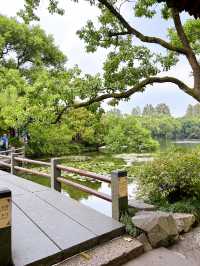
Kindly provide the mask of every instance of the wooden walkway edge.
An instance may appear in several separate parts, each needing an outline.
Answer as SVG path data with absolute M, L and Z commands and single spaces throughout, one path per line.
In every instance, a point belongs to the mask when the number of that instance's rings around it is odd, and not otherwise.
M 111 239 L 120 235 L 124 232 L 124 226 L 120 223 L 82 204 L 48 188 L 16 176 L 0 170 L 0 188 L 9 188 L 12 192 L 12 247 L 13 261 L 15 266 L 32 265 L 52 265 L 82 251 L 93 247 L 98 244 Z

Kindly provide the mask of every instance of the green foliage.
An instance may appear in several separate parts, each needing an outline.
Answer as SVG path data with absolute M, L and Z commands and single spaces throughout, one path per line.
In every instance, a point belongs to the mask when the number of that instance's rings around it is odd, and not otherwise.
M 120 218 L 120 222 L 124 224 L 125 225 L 125 229 L 126 233 L 127 233 L 133 237 L 136 237 L 140 235 L 141 231 L 142 230 L 140 230 L 134 226 L 134 224 L 132 222 L 131 216 L 127 213 L 123 213 L 125 214 L 122 214 Z
M 120 116 L 113 114 L 108 114 L 104 117 L 102 122 L 105 128 L 104 141 L 109 151 L 116 152 L 143 152 L 156 150 L 159 146 L 157 142 L 152 139 L 148 130 L 144 129 L 136 119 L 132 116 Z
M 200 20 L 198 19 L 196 20 L 192 19 L 188 19 L 184 24 L 184 31 L 190 44 L 193 49 L 194 53 L 198 55 L 200 54 L 200 41 L 199 37 L 200 27 Z M 168 31 L 168 34 L 172 44 L 176 45 L 178 47 L 182 47 L 182 44 L 179 38 L 175 29 L 174 28 L 170 28 Z
M 15 147 L 22 147 L 23 145 L 23 144 L 18 138 L 14 137 L 10 137 L 9 140 L 9 145 Z
M 197 119 L 200 115 L 200 104 L 197 104 L 193 105 L 189 104 L 186 111 L 185 117 L 192 118 L 196 117 Z
M 178 201 L 186 200 L 190 199 L 195 200 L 200 200 L 200 180 L 199 176 L 200 160 L 199 162 L 200 151 L 199 149 L 195 149 L 189 152 L 171 149 L 172 150 L 157 157 L 154 161 L 150 163 L 146 163 L 142 168 L 137 168 L 136 175 L 138 179 L 139 190 L 141 196 L 149 199 L 154 202 L 159 202 L 157 203 L 165 202 L 174 203 Z
M 0 55 L 1 53 L 0 62 L 1 64 L 8 67 L 24 69 L 25 68 L 33 66 L 39 66 L 44 65 L 48 67 L 52 66 L 57 67 L 62 67 L 66 61 L 64 54 L 55 46 L 54 41 L 52 36 L 47 36 L 43 30 L 38 26 L 28 27 L 27 25 L 18 22 L 14 19 L 0 15 Z
M 36 126 L 37 125 L 31 125 L 29 129 L 30 139 L 27 152 L 29 155 L 33 154 L 36 156 L 40 156 L 44 154 L 49 156 L 54 155 L 63 155 L 69 153 L 69 144 L 72 136 L 70 131 L 67 127 L 66 125 L 52 125 L 47 128 L 40 125 Z
M 168 116 L 164 115 L 160 115 L 156 116 L 155 115 L 151 116 L 144 116 L 139 118 L 141 125 L 149 130 L 150 130 L 152 137 L 158 139 L 175 139 L 178 137 L 182 138 L 181 133 L 181 120 Z

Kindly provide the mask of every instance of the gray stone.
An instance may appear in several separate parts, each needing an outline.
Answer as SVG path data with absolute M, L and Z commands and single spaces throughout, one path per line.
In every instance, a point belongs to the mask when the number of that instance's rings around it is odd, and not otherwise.
M 64 266 L 117 266 L 122 265 L 128 261 L 137 257 L 143 253 L 144 251 L 143 246 L 140 242 L 135 239 L 131 239 L 130 237 L 120 237 L 100 245 L 91 250 L 89 250 L 71 258 L 57 265 Z
M 153 249 L 152 248 L 152 247 L 145 233 L 143 233 L 137 237 L 137 240 L 142 243 L 144 247 L 144 251 L 147 252 Z
M 42 265 L 49 266 L 97 245 L 105 241 L 108 241 L 121 235 L 124 231 L 124 225 L 114 220 L 59 193 L 48 188 L 2 171 L 0 171 L 0 186 L 9 188 L 12 192 L 12 219 L 12 252 L 13 262 L 15 266 L 30 265 Z M 0 252 L 1 257 L 2 252 Z
M 178 233 L 175 221 L 172 215 L 168 213 L 158 211 L 152 212 L 154 211 L 141 211 L 143 212 L 138 212 L 132 219 L 133 224 L 138 228 L 144 231 L 147 235 L 152 247 L 164 246 L 168 246 L 173 243 L 178 239 Z
M 135 209 L 139 211 L 152 211 L 156 210 L 156 206 L 149 204 L 143 202 L 145 201 L 139 200 L 129 200 L 128 204 L 129 206 L 130 207 Z
M 162 248 L 155 249 L 147 253 L 146 253 L 138 258 L 135 259 L 123 265 L 126 266 L 199 266 L 199 264 L 194 265 L 188 264 L 188 263 L 184 257 L 179 254 L 176 253 L 168 250 L 168 249 L 161 247 Z
M 173 217 L 175 220 L 178 232 L 181 233 L 185 232 L 186 233 L 190 230 L 192 226 L 195 222 L 195 216 L 193 214 L 179 213 L 175 213 L 174 212 Z

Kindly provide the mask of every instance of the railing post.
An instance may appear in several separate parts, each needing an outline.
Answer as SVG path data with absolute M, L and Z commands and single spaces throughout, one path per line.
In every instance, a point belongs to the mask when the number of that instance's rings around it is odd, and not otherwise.
M 52 159 L 51 160 L 51 188 L 59 192 L 61 192 L 61 186 L 60 182 L 57 181 L 57 177 L 61 177 L 61 170 L 57 169 L 58 159 L 54 158 Z
M 25 158 L 26 154 L 25 155 L 26 150 L 24 145 L 23 147 L 22 152 L 22 157 Z
M 113 171 L 111 174 L 111 180 L 112 200 L 112 218 L 119 221 L 120 219 L 121 213 L 125 212 L 128 208 L 128 188 L 127 171 Z
M 16 172 L 15 167 L 17 164 L 16 159 L 15 161 L 15 157 L 18 156 L 14 153 L 11 153 L 10 157 L 11 155 L 11 169 L 10 167 L 11 171 L 10 169 L 11 174 L 13 174 L 13 176 Z
M 12 259 L 11 240 L 11 195 L 11 191 L 7 189 L 1 189 L 0 192 L 0 265 L 8 266 L 13 265 L 12 263 Z

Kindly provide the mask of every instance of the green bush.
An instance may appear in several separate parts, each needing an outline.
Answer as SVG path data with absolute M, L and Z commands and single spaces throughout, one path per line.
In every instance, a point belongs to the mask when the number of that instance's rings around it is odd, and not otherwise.
M 136 175 L 138 179 L 139 191 L 139 195 L 144 198 L 148 199 L 152 202 L 158 202 L 159 204 L 166 203 L 174 203 L 179 201 L 196 200 L 200 200 L 200 150 L 196 149 L 185 152 L 178 150 L 174 150 L 174 149 L 164 154 L 161 154 L 152 162 L 147 163 L 143 166 L 136 169 Z
M 125 213 L 123 214 L 122 214 L 120 218 L 120 222 L 124 224 L 125 225 L 125 229 L 126 233 L 132 236 L 132 237 L 136 237 L 140 235 L 141 234 L 141 230 L 134 226 L 134 224 L 132 222 L 132 217 L 129 213 Z
M 139 152 L 139 153 L 155 151 L 159 147 L 159 143 L 155 140 L 153 140 L 149 131 L 141 126 L 140 122 L 132 116 L 128 115 L 124 116 L 120 116 L 113 114 L 109 114 L 102 119 L 102 124 L 105 129 L 104 138 L 104 142 L 108 151 L 116 153 L 125 152 Z
M 9 140 L 9 146 L 20 147 L 24 145 L 25 144 L 16 137 L 10 137 Z

